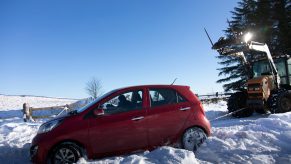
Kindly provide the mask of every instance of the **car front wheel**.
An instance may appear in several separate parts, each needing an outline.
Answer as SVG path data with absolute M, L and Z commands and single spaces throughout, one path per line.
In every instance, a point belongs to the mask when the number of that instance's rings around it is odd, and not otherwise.
M 183 135 L 182 142 L 183 148 L 190 151 L 196 152 L 196 151 L 201 144 L 207 139 L 207 137 L 204 131 L 200 128 L 196 127 L 192 127 L 192 128 L 187 129 Z
M 80 149 L 77 145 L 73 144 L 60 144 L 53 152 L 51 158 L 51 163 L 54 164 L 67 164 L 76 163 L 82 156 Z

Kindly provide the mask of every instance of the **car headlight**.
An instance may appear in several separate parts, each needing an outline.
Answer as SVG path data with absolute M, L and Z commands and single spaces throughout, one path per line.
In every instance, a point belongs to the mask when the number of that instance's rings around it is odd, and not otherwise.
M 41 125 L 38 131 L 38 135 L 40 133 L 45 133 L 50 131 L 62 123 L 63 119 L 56 119 L 58 120 L 53 120 L 45 123 Z

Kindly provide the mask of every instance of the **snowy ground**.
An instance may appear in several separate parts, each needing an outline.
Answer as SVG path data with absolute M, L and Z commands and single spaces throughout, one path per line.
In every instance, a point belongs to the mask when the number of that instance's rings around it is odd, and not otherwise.
M 227 114 L 225 101 L 222 101 L 216 104 L 206 104 L 204 105 L 208 119 L 212 120 L 212 135 L 202 146 L 195 155 L 191 152 L 186 150 L 169 147 L 161 147 L 151 152 L 147 151 L 137 154 L 112 157 L 92 161 L 88 161 L 81 159 L 78 163 L 98 163 L 102 164 L 109 163 L 196 163 L 285 163 L 291 163 L 291 112 L 283 114 L 267 115 L 260 115 L 256 114 L 248 118 L 236 119 L 229 116 L 221 119 L 213 120 L 220 116 Z M 9 96 L 0 95 L 0 159 L 1 163 L 29 163 L 29 152 L 30 142 L 36 133 L 39 126 L 43 121 L 40 120 L 34 123 L 24 123 L 22 119 L 21 109 L 24 102 L 28 103 L 34 107 L 43 107 L 68 104 L 76 100 L 33 97 Z
M 53 98 L 35 97 L 31 96 L 10 96 L 0 95 L 0 163 L 29 163 L 29 149 L 31 141 L 34 136 L 37 132 L 38 128 L 43 121 L 39 121 L 34 123 L 27 123 L 23 122 L 22 114 L 22 107 L 23 103 L 28 103 L 32 107 L 42 107 L 57 106 L 62 105 L 69 104 L 76 101 L 76 100 L 63 99 Z
M 24 96 L 12 96 L 0 95 L 0 119 L 4 119 L 14 117 L 22 117 L 22 112 L 23 105 L 24 103 L 28 103 L 30 107 L 38 108 L 39 107 L 43 107 L 58 106 L 63 105 L 70 104 L 76 101 L 76 100 L 65 99 L 59 98 L 48 98 L 44 97 Z
M 208 138 L 205 144 L 203 144 L 196 154 L 196 157 L 200 163 L 208 162 L 215 163 L 291 163 L 291 111 L 290 113 L 266 115 L 255 114 L 251 117 L 239 119 L 230 117 L 231 116 L 218 120 L 212 121 L 212 137 Z M 217 104 L 206 105 L 207 117 L 211 120 L 219 116 L 226 114 L 226 102 L 220 102 Z

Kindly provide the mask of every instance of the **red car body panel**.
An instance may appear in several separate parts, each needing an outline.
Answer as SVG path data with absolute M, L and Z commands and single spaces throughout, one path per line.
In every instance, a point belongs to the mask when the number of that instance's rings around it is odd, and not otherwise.
M 186 129 L 195 126 L 201 127 L 209 137 L 210 133 L 210 124 L 205 115 L 203 107 L 197 97 L 190 91 L 190 87 L 186 86 L 170 85 L 147 85 L 143 86 L 137 86 L 118 89 L 110 95 L 102 99 L 89 107 L 84 111 L 76 115 L 65 117 L 61 124 L 49 132 L 36 135 L 32 142 L 32 147 L 38 145 L 37 153 L 30 159 L 35 163 L 42 163 L 46 162 L 52 150 L 59 144 L 65 142 L 71 142 L 75 143 L 84 149 L 89 159 L 107 156 L 127 153 L 138 150 L 151 149 L 158 146 L 175 143 L 180 141 L 181 137 Z M 97 108 L 103 103 L 120 94 L 128 91 L 137 90 L 143 90 L 143 95 L 142 108 L 137 110 L 109 115 L 97 116 L 93 116 L 92 111 Z M 149 93 L 149 89 L 157 89 L 161 88 L 172 89 L 184 97 L 187 101 L 174 104 L 169 104 L 155 107 L 151 107 L 151 99 Z M 135 120 L 135 118 L 142 118 L 142 119 Z M 190 110 L 182 110 L 186 108 Z
M 132 121 L 132 118 L 139 117 L 145 117 L 146 113 L 144 109 L 140 111 L 133 111 L 126 113 L 122 113 L 107 117 L 106 116 L 98 119 L 94 118 L 89 118 L 89 136 L 90 144 L 94 153 L 94 156 L 97 157 L 104 153 L 108 154 L 111 152 L 117 152 L 128 151 L 136 149 L 136 147 L 144 148 L 148 147 L 146 126 L 147 122 L 145 119 L 137 121 Z M 110 123 L 109 120 L 113 120 Z M 101 142 L 95 142 L 97 141 L 103 141 Z

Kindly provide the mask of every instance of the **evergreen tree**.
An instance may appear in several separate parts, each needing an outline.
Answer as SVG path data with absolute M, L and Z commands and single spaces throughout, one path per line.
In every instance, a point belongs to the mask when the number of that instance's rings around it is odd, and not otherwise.
M 229 27 L 225 30 L 226 36 L 227 38 L 236 37 L 240 32 L 252 31 L 254 30 L 255 20 L 256 2 L 253 0 L 243 0 L 242 2 L 238 2 L 238 7 L 234 7 L 234 11 L 230 12 L 233 14 L 232 20 L 229 22 Z M 225 83 L 223 86 L 226 92 L 227 91 L 232 90 L 236 90 L 240 88 L 246 83 L 247 79 L 247 74 L 241 60 L 239 58 L 228 56 L 218 56 L 218 57 L 221 61 L 218 63 L 224 66 L 223 68 L 219 68 L 219 76 L 223 75 L 225 78 L 220 79 L 216 82 L 221 83 Z M 226 82 L 228 82 L 231 81 L 230 83 L 226 83 Z
M 255 19 L 255 25 L 254 36 L 252 39 L 259 42 L 268 44 L 271 51 L 273 50 L 273 47 L 271 45 L 272 35 L 273 22 L 271 13 L 272 9 L 270 0 L 258 0 L 256 4 L 257 7 L 255 13 L 256 14 Z
M 274 3 L 274 9 L 273 18 L 275 21 L 274 20 L 273 37 L 273 41 L 272 43 L 275 48 L 275 51 L 279 53 L 286 53 L 290 54 L 291 50 L 291 24 L 291 0 L 285 1 L 287 0 L 276 0 Z
M 251 32 L 255 34 L 254 35 L 253 40 L 258 42 L 267 43 L 272 54 L 276 54 L 289 53 L 290 55 L 291 49 L 291 0 L 243 0 L 238 2 L 238 6 L 233 9 L 235 10 L 231 12 L 233 16 L 229 22 L 229 27 L 225 30 L 225 34 L 227 38 L 231 38 L 236 37 L 241 33 Z M 223 88 L 224 86 L 225 91 L 241 89 L 246 83 L 247 79 L 247 73 L 245 70 L 241 60 L 239 58 L 227 56 L 217 56 L 220 60 L 219 64 L 220 64 L 224 67 L 217 69 L 220 71 L 218 76 L 224 75 L 224 78 L 218 80 L 217 83 L 224 83 Z M 248 59 L 255 54 L 245 54 Z

